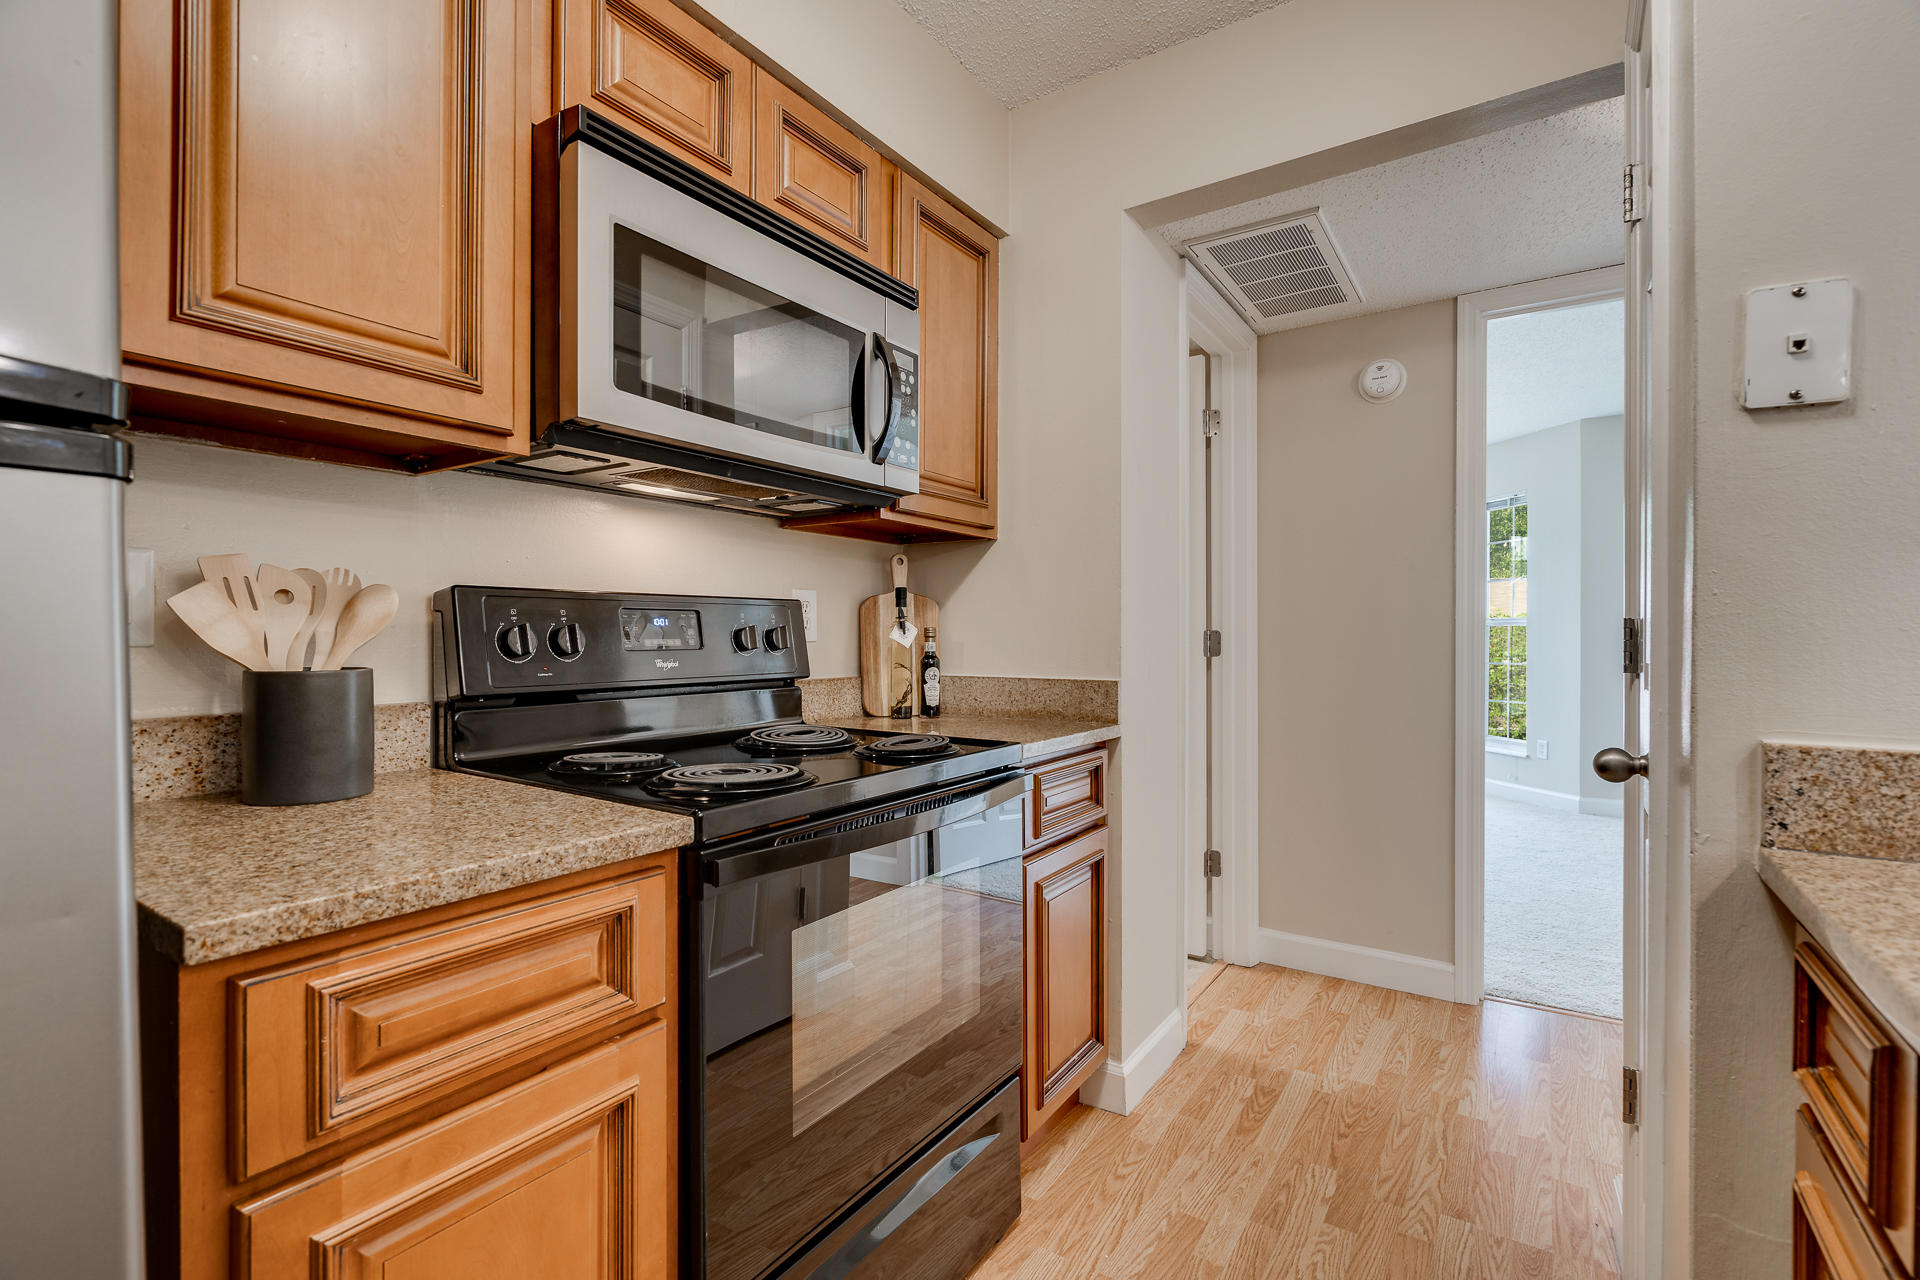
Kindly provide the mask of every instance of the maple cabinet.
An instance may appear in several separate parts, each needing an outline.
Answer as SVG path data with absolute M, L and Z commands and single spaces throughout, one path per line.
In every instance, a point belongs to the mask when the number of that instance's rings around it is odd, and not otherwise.
M 406 471 L 428 470 L 527 450 L 529 135 L 520 125 L 531 72 L 522 46 L 532 0 L 124 0 L 120 8 L 120 184 L 122 348 L 135 425 L 249 448 Z
M 242 956 L 184 968 L 148 949 L 140 961 L 149 1274 L 191 1280 L 310 1280 L 346 1276 L 457 1280 L 478 1276 L 667 1280 L 676 1274 L 678 1194 L 676 855 L 662 854 Z
M 753 193 L 754 67 L 750 59 L 669 0 L 554 0 L 559 72 L 555 112 L 578 104 L 588 106 L 739 191 Z
M 1077 1101 L 1079 1088 L 1107 1061 L 1106 931 L 1109 839 L 1103 808 L 1091 810 L 1082 802 L 1070 806 L 1078 816 L 1067 828 L 1075 832 L 1027 854 L 1024 862 L 1026 930 L 1024 1043 L 1021 1078 L 1023 1143 L 1030 1144 L 1058 1114 Z M 1063 778 L 1098 782 L 1105 776 L 1106 752 L 1096 751 L 1033 767 L 1027 808 L 1030 831 L 1036 814 L 1044 811 Z
M 882 270 L 893 271 L 893 195 L 896 167 L 874 148 L 764 69 L 754 68 L 754 198 Z

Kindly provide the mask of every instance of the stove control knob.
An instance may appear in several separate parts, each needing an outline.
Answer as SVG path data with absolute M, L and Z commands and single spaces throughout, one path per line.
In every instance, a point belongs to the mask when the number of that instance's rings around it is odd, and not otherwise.
M 748 653 L 758 649 L 761 643 L 758 626 L 746 625 L 733 630 L 731 640 L 736 652 Z
M 584 633 L 579 623 L 563 622 L 550 629 L 547 639 L 548 647 L 555 656 L 564 661 L 576 660 L 583 653 L 585 645 Z
M 789 628 L 783 624 L 769 628 L 765 633 L 764 644 L 767 651 L 775 653 L 785 651 L 790 647 L 791 635 Z
M 531 626 L 524 622 L 515 622 L 501 627 L 496 636 L 496 646 L 499 652 L 506 660 L 516 663 L 526 662 L 534 655 L 536 641 Z

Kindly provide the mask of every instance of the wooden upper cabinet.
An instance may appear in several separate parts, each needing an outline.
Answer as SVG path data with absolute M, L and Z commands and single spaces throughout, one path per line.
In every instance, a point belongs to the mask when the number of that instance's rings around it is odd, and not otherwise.
M 754 198 L 886 272 L 893 270 L 893 196 L 897 168 L 870 145 L 803 98 L 797 91 L 756 65 L 754 72 Z
M 121 6 L 120 191 L 123 348 L 136 423 L 283 452 L 415 471 L 525 450 L 529 160 L 522 96 L 531 79 L 520 49 L 531 0 L 125 0 Z
M 560 85 L 555 110 L 585 104 L 744 193 L 752 192 L 753 65 L 749 58 L 668 0 L 557 0 Z

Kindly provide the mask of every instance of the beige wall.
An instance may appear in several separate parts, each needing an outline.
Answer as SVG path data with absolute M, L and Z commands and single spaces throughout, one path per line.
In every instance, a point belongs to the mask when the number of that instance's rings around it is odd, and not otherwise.
M 398 477 L 141 437 L 136 442 L 136 480 L 128 495 L 128 545 L 154 548 L 160 599 L 195 580 L 195 555 L 238 550 L 287 567 L 344 564 L 400 589 L 403 609 L 393 628 L 365 651 L 383 704 L 427 697 L 427 596 L 455 581 L 596 589 L 784 595 L 796 586 L 818 590 L 822 631 L 812 654 L 816 674 L 849 675 L 858 672 L 853 630 L 859 599 L 885 587 L 885 549 L 875 544 L 781 530 L 770 521 L 477 476 Z M 802 6 L 775 0 L 712 0 L 708 10 L 986 216 L 1004 225 L 1008 217 L 1008 112 L 892 0 L 826 0 Z M 132 698 L 135 717 L 235 710 L 238 705 L 238 669 L 211 654 L 160 604 L 156 613 L 156 646 L 132 651 Z M 1045 650 L 1032 650 L 1012 674 L 1074 675 Z M 972 620 L 992 626 L 985 613 L 950 612 L 941 639 L 949 645 L 964 642 Z
M 1260 752 L 1262 824 L 1260 925 L 1265 928 L 1452 963 L 1453 567 L 1455 411 L 1455 304 L 1451 299 L 1262 337 L 1259 344 L 1260 456 Z M 1354 389 L 1360 367 L 1384 356 L 1407 366 L 1408 388 L 1392 402 L 1370 405 Z
M 1683 179 L 1672 197 L 1692 205 L 1695 466 L 1692 817 L 1692 1039 L 1693 1275 L 1786 1275 L 1793 1083 L 1787 1071 L 1790 981 L 1787 937 L 1754 868 L 1759 832 L 1759 741 L 1770 736 L 1920 744 L 1920 575 L 1913 532 L 1920 527 L 1920 342 L 1920 237 L 1913 229 L 1920 182 L 1913 123 L 1920 118 L 1920 20 L 1909 0 L 1863 0 L 1810 13 L 1795 0 L 1691 0 L 1693 91 L 1691 192 Z M 1850 275 L 1857 286 L 1853 401 L 1839 406 L 1748 412 L 1738 406 L 1744 292 L 1753 287 L 1831 275 Z

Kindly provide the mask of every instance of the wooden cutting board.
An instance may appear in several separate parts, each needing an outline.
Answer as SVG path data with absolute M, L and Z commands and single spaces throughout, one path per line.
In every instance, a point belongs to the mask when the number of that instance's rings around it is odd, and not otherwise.
M 939 628 L 940 606 L 928 597 L 909 593 L 909 622 L 918 629 L 910 651 L 889 638 L 896 612 L 892 590 L 866 598 L 860 606 L 859 622 L 861 683 L 864 708 L 868 716 L 887 717 L 898 690 L 905 687 L 912 711 L 917 714 L 921 707 L 918 673 L 928 627 Z M 904 671 L 894 668 L 904 662 Z

